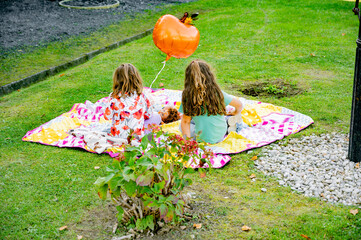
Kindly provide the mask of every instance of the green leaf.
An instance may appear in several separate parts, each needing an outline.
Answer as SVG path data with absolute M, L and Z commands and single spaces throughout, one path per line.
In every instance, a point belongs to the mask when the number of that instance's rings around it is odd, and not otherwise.
M 144 227 L 142 223 L 142 219 L 137 219 L 136 224 L 136 228 L 139 230 L 144 230 Z
M 117 177 L 114 177 L 108 181 L 109 187 L 112 191 L 116 189 L 119 186 L 121 186 L 121 182 L 123 181 L 123 178 L 119 176 L 115 176 Z
M 176 204 L 178 202 L 178 198 L 173 195 L 171 195 L 167 197 L 167 201 L 173 203 L 171 204 Z
M 179 145 L 174 145 L 176 146 L 171 146 L 170 151 L 171 152 L 178 152 L 178 149 Z
M 106 168 L 107 171 L 111 172 L 115 172 L 115 173 L 119 171 L 124 163 L 123 162 L 121 163 L 118 161 L 114 159 L 111 165 Z
M 121 192 L 121 188 L 119 186 L 115 189 L 111 190 L 111 197 L 119 197 Z
M 135 228 L 135 224 L 131 223 L 129 225 L 128 223 L 127 229 L 134 229 Z M 134 220 L 132 219 L 128 222 L 132 222 Z
M 96 181 L 95 183 L 94 181 L 94 186 L 95 184 L 98 188 L 103 186 L 103 185 L 107 183 L 105 180 L 105 177 L 99 177 Z
M 170 180 L 169 179 L 169 177 L 167 173 L 168 167 L 166 164 L 162 164 L 162 168 L 158 169 L 158 168 L 155 169 L 158 174 L 166 181 Z
M 169 222 L 173 220 L 174 214 L 174 210 L 170 208 L 168 208 L 168 211 L 164 218 L 163 218 L 165 222 Z
M 117 217 L 119 221 L 121 221 L 123 217 L 124 210 L 121 206 L 117 205 L 119 206 L 116 206 L 116 208 L 118 212 Z
M 188 186 L 192 185 L 193 182 L 192 179 L 186 178 L 188 179 L 184 179 L 184 186 Z
M 142 186 L 149 186 L 151 183 L 153 179 L 154 173 L 154 172 L 149 171 L 144 174 L 140 175 L 136 180 L 137 185 Z
M 136 177 L 134 173 L 134 170 L 129 167 L 125 167 L 123 171 L 123 176 L 126 181 L 130 181 L 131 180 L 135 181 Z
M 189 174 L 195 173 L 195 170 L 194 169 L 189 167 L 190 168 L 186 168 L 184 171 L 184 175 Z
M 132 158 L 129 158 L 128 161 L 128 166 L 130 167 L 134 167 L 135 163 L 137 159 L 136 157 Z
M 115 175 L 116 174 L 113 173 L 109 174 L 109 175 L 105 177 L 104 181 L 108 183 Z
M 154 199 L 146 195 L 143 199 L 143 203 L 145 207 L 149 207 L 147 206 L 152 203 L 154 200 Z
M 157 209 L 161 206 L 154 200 L 149 200 L 145 206 L 148 208 L 155 209 Z
M 137 165 L 145 166 L 149 167 L 147 166 L 153 165 L 152 161 L 151 160 L 148 156 L 145 155 L 143 156 L 137 160 Z
M 123 185 L 126 192 L 128 196 L 133 197 L 134 193 L 135 195 L 137 185 L 136 184 L 134 181 L 131 181 L 124 183 L 124 185 Z
M 141 146 L 143 150 L 146 150 L 148 146 L 149 141 L 147 136 L 144 136 L 141 141 Z
M 168 212 L 168 208 L 165 204 L 161 204 L 159 208 L 160 212 L 160 218 L 163 219 L 165 218 Z
M 157 150 L 156 146 L 151 145 L 154 146 L 148 150 L 145 154 L 148 156 L 153 157 L 151 156 L 157 155 L 156 152 L 157 154 Z
M 136 155 L 142 152 L 141 151 L 138 147 L 136 147 L 130 146 L 126 148 L 126 150 L 125 154 L 128 153 L 128 154 L 132 154 L 134 156 L 135 153 Z
M 160 183 L 155 183 L 153 187 L 153 191 L 156 193 L 157 193 L 161 194 L 163 189 L 164 189 L 165 183 L 164 179 L 163 181 L 159 182 Z
M 145 221 L 146 226 L 150 228 L 152 230 L 154 230 L 154 219 L 153 215 L 148 215 L 148 217 L 147 215 L 145 219 L 146 223 Z
M 174 180 L 174 184 L 175 188 L 179 188 L 181 186 L 182 180 L 183 179 L 175 178 Z
M 142 186 L 138 191 L 140 192 L 138 193 L 144 194 L 145 193 L 150 195 L 154 194 L 153 193 L 150 187 L 148 186 Z
M 158 131 L 156 134 L 156 138 L 158 138 L 164 134 L 164 132 L 162 131 Z
M 106 200 L 108 189 L 108 184 L 106 184 L 104 185 L 99 188 L 98 189 L 98 195 L 102 200 Z
M 184 200 L 180 200 L 177 202 L 177 206 L 178 205 L 183 207 L 185 204 Z
M 164 165 L 163 163 L 159 162 L 158 163 L 157 162 L 155 166 L 154 164 L 154 167 L 157 173 L 159 173 L 162 177 L 163 174 L 162 169 Z
M 165 203 L 167 199 L 166 198 L 165 196 L 161 195 L 159 195 L 158 198 L 159 198 L 158 202 L 163 203 Z
M 175 209 L 176 214 L 180 216 L 183 215 L 183 211 L 184 213 L 183 208 L 184 207 L 180 207 L 178 204 Z

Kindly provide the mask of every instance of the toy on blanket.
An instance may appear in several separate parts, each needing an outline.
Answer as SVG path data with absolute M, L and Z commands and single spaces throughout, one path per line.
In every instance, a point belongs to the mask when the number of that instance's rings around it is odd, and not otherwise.
M 84 127 L 79 127 L 81 128 L 71 129 L 68 133 L 77 138 L 82 138 L 84 142 L 87 146 L 98 154 L 104 152 L 106 149 L 114 147 L 120 147 L 125 144 L 128 144 L 128 141 L 125 139 L 114 137 L 110 135 L 106 132 L 92 131 L 88 128 Z M 133 144 L 139 145 L 138 141 L 134 141 Z

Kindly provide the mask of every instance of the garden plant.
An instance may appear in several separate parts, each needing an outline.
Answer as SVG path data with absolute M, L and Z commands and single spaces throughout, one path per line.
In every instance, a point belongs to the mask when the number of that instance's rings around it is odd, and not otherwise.
M 118 219 L 122 222 L 126 224 L 129 229 L 135 229 L 139 231 L 148 230 L 155 232 L 161 228 L 166 223 L 179 223 L 186 218 L 192 218 L 185 215 L 186 200 L 182 194 L 184 188 L 192 184 L 192 179 L 188 178 L 188 174 L 195 172 L 194 167 L 200 168 L 199 171 L 205 177 L 205 170 L 201 168 L 206 164 L 210 164 L 210 160 L 213 156 L 212 152 L 206 149 L 203 143 L 198 144 L 196 140 L 190 139 L 185 139 L 179 135 L 167 133 L 155 126 L 153 131 L 144 137 L 139 146 L 126 146 L 124 152 L 120 152 L 120 154 L 107 169 L 108 175 L 104 177 L 100 177 L 95 183 L 98 189 L 98 196 L 104 200 L 106 200 L 108 191 L 116 206 L 118 213 Z
M 317 1 L 259 0 L 255 1 L 237 0 L 200 0 L 173 6 L 166 5 L 156 11 L 146 11 L 138 16 L 84 36 L 80 36 L 50 43 L 45 47 L 24 50 L 15 54 L 0 57 L 1 80 L 18 79 L 59 64 L 132 35 L 153 27 L 159 17 L 169 13 L 180 18 L 186 12 L 200 12 L 196 25 L 200 33 L 199 46 L 192 56 L 185 59 L 171 58 L 153 86 L 181 90 L 184 85 L 184 70 L 193 59 L 203 59 L 213 67 L 221 88 L 233 95 L 285 107 L 312 117 L 315 123 L 306 129 L 280 141 L 280 146 L 287 146 L 289 138 L 297 139 L 308 135 L 335 132 L 348 133 L 349 129 L 356 44 L 359 22 L 352 12 L 354 2 L 338 0 Z M 118 211 L 109 197 L 106 201 L 99 199 L 94 182 L 100 177 L 106 177 L 114 173 L 106 171 L 107 167 L 112 168 L 113 159 L 106 154 L 96 154 L 73 148 L 60 148 L 22 141 L 22 137 L 29 131 L 70 110 L 75 103 L 94 102 L 109 95 L 112 85 L 111 79 L 114 69 L 122 62 L 132 63 L 140 71 L 145 86 L 149 86 L 160 69 L 166 56 L 153 44 L 152 36 L 148 36 L 97 56 L 82 65 L 67 70 L 30 86 L 0 97 L 0 239 L 108 239 L 127 235 L 129 230 L 119 226 L 115 229 Z M 194 183 L 186 187 L 180 192 L 192 196 L 187 204 L 192 206 L 192 218 L 155 237 L 161 239 L 308 239 L 359 239 L 361 235 L 361 213 L 351 215 L 350 211 L 360 207 L 327 203 L 320 198 L 304 196 L 288 187 L 280 186 L 277 178 L 264 175 L 255 168 L 253 159 L 262 155 L 263 148 L 232 155 L 230 163 L 201 179 L 197 174 L 184 175 Z M 267 82 L 264 95 L 249 96 L 242 93 L 245 84 L 257 84 Z M 156 230 L 156 222 L 148 217 L 148 222 L 138 223 L 139 228 L 151 227 L 151 219 Z M 285 92 L 298 88 L 297 94 L 273 94 L 281 89 Z M 117 160 L 116 165 L 119 171 L 129 163 Z M 146 166 L 136 165 L 137 177 L 133 183 L 143 174 L 139 171 Z M 134 158 L 133 153 L 145 149 L 141 147 L 125 153 Z M 162 183 L 153 182 L 152 189 L 161 188 Z M 286 90 L 275 81 L 288 83 Z M 251 230 L 243 231 L 242 226 L 249 226 Z M 137 221 L 134 217 L 129 223 L 136 225 Z M 110 180 L 103 179 L 103 187 Z

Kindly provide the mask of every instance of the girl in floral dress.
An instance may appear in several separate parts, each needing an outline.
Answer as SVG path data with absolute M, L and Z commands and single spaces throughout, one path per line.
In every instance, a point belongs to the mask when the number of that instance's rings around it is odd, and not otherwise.
M 113 91 L 110 96 L 109 105 L 105 110 L 104 117 L 107 120 L 112 120 L 111 135 L 121 138 L 126 139 L 131 135 L 139 140 L 144 136 L 144 119 L 150 117 L 150 102 L 146 96 L 142 93 L 143 89 L 143 83 L 138 71 L 132 64 L 122 64 L 114 71 L 113 78 Z

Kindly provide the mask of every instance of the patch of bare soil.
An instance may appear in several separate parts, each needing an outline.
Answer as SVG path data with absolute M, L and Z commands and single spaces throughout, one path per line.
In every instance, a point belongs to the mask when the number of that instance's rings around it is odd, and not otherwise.
M 142 233 L 138 233 L 131 239 L 156 240 L 191 239 L 196 237 L 197 234 L 202 231 L 208 231 L 212 229 L 214 221 L 210 219 L 210 216 L 214 217 L 214 215 L 221 217 L 226 213 L 227 209 L 213 207 L 210 200 L 202 188 L 195 186 L 190 186 L 186 194 L 189 199 L 188 203 L 190 208 L 186 208 L 186 215 L 191 217 L 180 224 L 176 225 L 164 225 L 156 234 Z M 116 239 L 124 236 L 128 236 L 133 233 L 127 230 L 125 226 L 118 222 L 116 215 L 117 211 L 115 207 L 110 201 L 101 206 L 93 209 L 84 214 L 83 219 L 80 221 L 75 223 L 69 224 L 69 230 L 75 232 L 77 236 L 81 236 L 85 239 Z
M 247 82 L 240 86 L 233 86 L 238 89 L 236 90 L 246 95 L 255 97 L 262 96 L 274 96 L 278 98 L 295 96 L 296 95 L 303 93 L 306 89 L 298 84 L 293 82 L 286 81 L 282 79 L 276 79 L 274 80 Z
M 76 235 L 81 236 L 85 239 L 110 239 L 112 236 L 113 229 L 117 222 L 117 216 L 116 218 L 117 211 L 114 205 L 109 202 L 100 207 L 90 210 L 84 214 L 84 216 L 82 220 L 76 223 L 69 224 L 69 230 L 70 230 L 76 233 Z
M 0 0 L 0 52 L 1 54 L 21 48 L 31 46 L 43 46 L 50 42 L 55 41 L 63 40 L 72 36 L 86 34 L 122 20 L 127 16 L 131 16 L 149 10 L 157 10 L 161 6 L 165 4 L 176 4 L 194 1 L 192 0 L 118 0 L 120 4 L 118 7 L 106 9 L 80 9 L 66 8 L 59 5 L 60 0 Z M 113 1 L 105 0 L 81 0 L 76 0 L 78 4 L 87 6 L 101 2 L 107 3 Z

